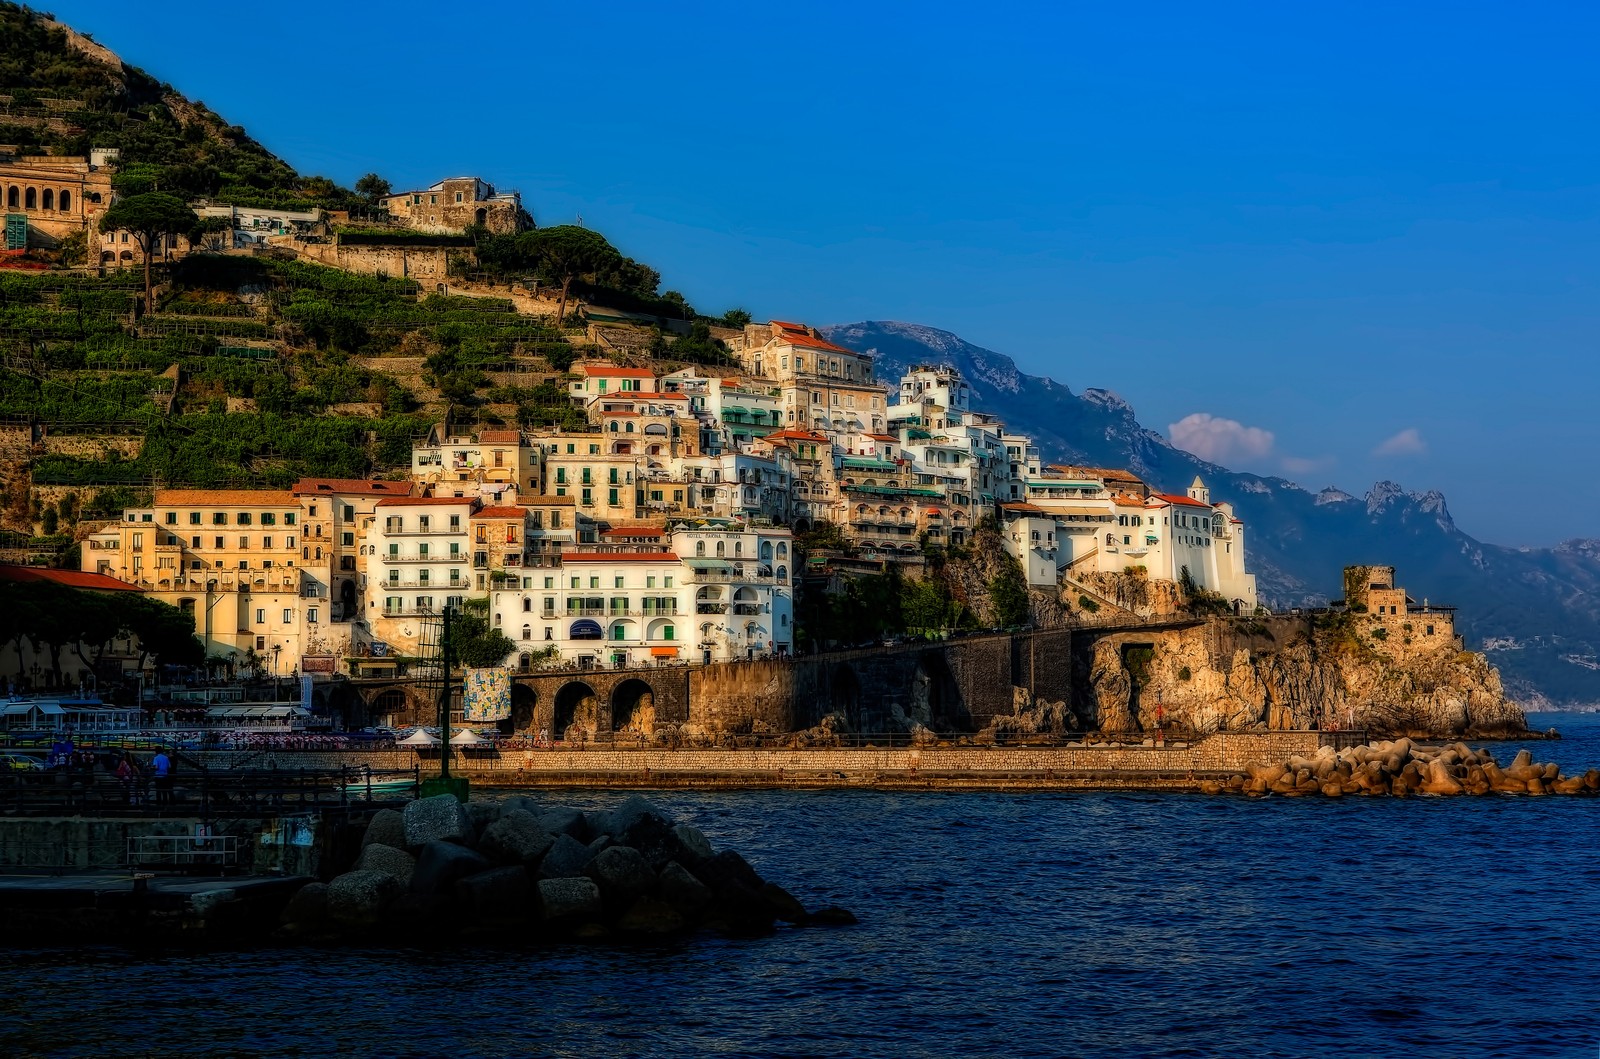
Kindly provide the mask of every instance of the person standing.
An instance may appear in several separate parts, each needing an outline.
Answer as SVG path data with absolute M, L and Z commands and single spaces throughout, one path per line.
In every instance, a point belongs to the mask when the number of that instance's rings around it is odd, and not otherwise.
M 172 762 L 165 749 L 161 749 L 152 761 L 156 805 L 171 804 L 172 780 Z

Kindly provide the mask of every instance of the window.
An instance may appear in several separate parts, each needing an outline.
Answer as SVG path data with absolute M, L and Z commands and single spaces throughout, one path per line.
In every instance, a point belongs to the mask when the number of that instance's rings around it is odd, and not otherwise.
M 197 512 L 190 512 L 188 521 L 190 525 L 200 525 L 202 521 L 201 513 Z
M 553 590 L 555 578 L 552 576 L 546 576 L 543 580 L 543 587 L 547 590 Z
M 648 575 L 646 579 L 646 588 L 656 588 L 656 576 L 652 575 Z M 621 587 L 620 578 L 618 587 Z
M 674 583 L 674 577 L 669 575 L 664 577 L 664 588 L 672 588 Z
M 212 524 L 215 526 L 224 526 L 228 523 L 226 513 L 218 512 L 214 512 L 212 516 Z
M 675 628 L 671 625 L 667 625 L 662 628 L 661 639 L 672 642 L 675 638 Z
M 169 525 L 173 525 L 177 524 L 177 512 L 167 512 L 165 515 L 165 523 Z
M 289 608 L 284 608 L 282 611 L 282 622 L 285 624 L 290 624 L 293 620 L 293 611 Z
M 354 534 L 346 531 L 342 536 L 341 542 L 343 546 L 350 547 L 354 545 Z
M 461 527 L 461 515 L 451 515 L 449 518 L 449 528 L 453 531 L 458 531 Z
M 591 576 L 589 580 L 589 587 L 592 589 L 598 589 L 600 586 L 600 580 L 599 576 Z
M 307 617 L 306 619 L 308 623 L 317 623 L 319 619 L 317 607 L 309 607 L 307 610 Z
M 521 638 L 524 640 L 531 640 L 532 638 L 530 625 L 525 624 L 522 628 L 522 633 Z
M 614 577 L 614 588 L 620 589 L 625 587 L 625 580 L 624 576 L 619 575 Z
M 258 608 L 255 612 L 255 623 L 259 625 L 264 625 L 266 621 L 266 612 L 264 608 Z
M 218 549 L 224 548 L 224 537 L 218 536 L 214 538 L 214 547 Z
M 284 518 L 284 525 L 294 525 L 296 521 L 296 515 L 293 513 L 285 513 Z

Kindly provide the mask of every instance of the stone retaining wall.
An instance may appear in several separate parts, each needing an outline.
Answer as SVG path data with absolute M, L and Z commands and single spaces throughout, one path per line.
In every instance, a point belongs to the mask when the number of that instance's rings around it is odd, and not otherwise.
M 1278 762 L 1296 754 L 1314 754 L 1320 742 L 1316 731 L 1213 735 L 1191 745 L 1159 747 L 994 747 L 819 749 L 559 749 L 504 752 L 494 757 L 454 757 L 451 769 L 491 785 L 605 785 L 612 780 L 640 786 L 649 776 L 669 786 L 693 786 L 698 777 L 715 786 L 738 786 L 742 776 L 754 785 L 805 784 L 816 781 L 895 782 L 912 778 L 948 777 L 957 786 L 982 786 L 988 777 L 1005 786 L 1027 786 L 1031 775 L 1047 785 L 1064 776 L 1124 777 L 1134 787 L 1142 775 L 1233 774 L 1251 763 Z M 253 759 L 256 768 L 272 762 L 282 769 L 368 766 L 374 769 L 405 769 L 420 763 L 425 773 L 436 769 L 437 755 L 420 756 L 408 751 L 371 752 L 281 752 Z M 224 765 L 231 755 L 198 755 L 216 765 Z

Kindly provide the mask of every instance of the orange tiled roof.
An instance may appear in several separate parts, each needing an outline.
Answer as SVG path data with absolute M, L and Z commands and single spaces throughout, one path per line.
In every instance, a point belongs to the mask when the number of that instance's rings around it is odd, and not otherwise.
M 376 506 L 383 507 L 406 506 L 457 505 L 469 505 L 478 503 L 478 497 L 392 497 L 378 501 Z
M 486 444 L 520 444 L 522 437 L 520 432 L 516 430 L 492 430 L 480 432 L 479 443 Z
M 523 518 L 526 514 L 526 509 L 521 507 L 509 506 L 505 507 L 487 507 L 474 512 L 471 517 L 475 519 L 498 518 Z
M 295 506 L 295 497 L 293 492 L 285 490 L 251 490 L 157 489 L 155 493 L 154 506 Z
M 303 478 L 296 483 L 292 490 L 295 495 L 340 494 L 388 495 L 406 496 L 413 492 L 414 487 L 411 482 L 355 479 Z
M 655 378 L 654 373 L 650 369 L 619 367 L 620 366 L 587 364 L 582 366 L 581 370 L 586 377 L 629 378 Z
M 1153 499 L 1158 499 L 1173 505 L 1192 506 L 1210 510 L 1211 505 L 1205 504 L 1188 497 L 1171 494 L 1159 494 L 1153 494 Z
M 71 588 L 96 591 L 141 592 L 139 587 L 112 577 L 96 573 L 9 565 L 0 565 L 0 581 L 27 583 L 49 582 Z

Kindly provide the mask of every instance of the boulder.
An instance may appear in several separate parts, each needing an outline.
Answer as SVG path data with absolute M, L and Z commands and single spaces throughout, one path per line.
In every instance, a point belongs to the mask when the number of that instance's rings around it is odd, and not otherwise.
M 690 870 L 715 893 L 727 882 L 736 882 L 754 891 L 759 889 L 763 881 L 757 872 L 736 852 L 725 851 L 694 865 Z
M 539 862 L 539 877 L 546 879 L 568 878 L 580 876 L 594 854 L 590 849 L 567 834 L 560 834 Z
M 393 875 L 379 871 L 351 871 L 336 877 L 328 884 L 327 907 L 329 918 L 338 925 L 349 927 L 363 927 L 375 925 L 388 907 L 403 891 Z
M 531 813 L 536 819 L 544 815 L 547 810 L 532 797 L 524 795 L 514 795 L 503 799 L 500 803 L 500 813 L 502 817 L 513 811 L 520 810 Z
M 798 900 L 781 887 L 771 882 L 763 883 L 759 892 L 777 919 L 799 925 L 807 920 L 807 912 Z
M 384 872 L 395 877 L 403 889 L 409 889 L 417 861 L 408 853 L 385 844 L 377 843 L 364 847 L 352 870 L 367 870 Z
M 1586 771 L 1583 778 L 1585 787 L 1591 791 L 1595 791 L 1600 790 L 1600 769 L 1591 769 Z
M 321 882 L 311 882 L 302 887 L 292 895 L 281 916 L 283 923 L 299 928 L 310 928 L 322 926 L 329 918 L 329 885 Z
M 694 861 L 709 859 L 715 855 L 713 847 L 700 830 L 688 824 L 678 824 L 673 828 L 673 832 L 686 854 Z
M 520 866 L 507 866 L 492 869 L 465 877 L 456 882 L 454 892 L 458 901 L 481 919 L 505 920 L 526 917 L 532 910 L 532 881 L 526 870 Z
M 475 836 L 471 818 L 466 808 L 452 794 L 442 794 L 415 800 L 407 804 L 404 810 L 405 844 L 409 849 L 416 849 L 437 842 L 451 842 L 465 845 L 471 843 Z
M 541 826 L 552 835 L 568 835 L 581 842 L 587 841 L 589 830 L 585 816 L 581 811 L 569 809 L 555 809 L 546 811 L 540 819 Z
M 1441 796 L 1451 796 L 1463 794 L 1463 788 L 1450 773 L 1449 767 L 1441 760 L 1436 759 L 1428 763 L 1426 777 L 1420 788 L 1423 793 Z
M 1554 792 L 1560 794 L 1576 794 L 1584 789 L 1584 780 L 1581 775 L 1567 778 L 1558 779 L 1551 787 Z
M 677 862 L 670 862 L 662 868 L 657 879 L 657 896 L 691 918 L 699 915 L 712 900 L 711 890 L 687 869 Z
M 472 824 L 474 841 L 480 836 L 487 827 L 498 819 L 501 814 L 499 802 L 471 801 L 466 806 L 469 818 Z
M 633 827 L 645 819 L 652 818 L 670 824 L 671 818 L 647 799 L 638 795 L 632 795 L 626 799 L 610 813 L 606 832 L 620 839 L 625 838 Z
M 649 864 L 639 852 L 627 846 L 612 846 L 599 853 L 584 869 L 584 874 L 596 883 L 607 906 L 616 909 L 624 908 L 655 889 L 656 877 Z
M 540 879 L 537 889 L 541 918 L 548 923 L 565 923 L 597 917 L 602 909 L 601 892 L 592 880 L 585 878 Z
M 457 881 L 494 867 L 493 863 L 477 852 L 449 841 L 432 841 L 421 848 L 411 880 L 411 891 L 420 894 L 449 894 Z
M 659 899 L 647 896 L 643 896 L 634 901 L 617 921 L 616 926 L 619 931 L 628 933 L 661 935 L 682 931 L 688 924 L 686 918 L 670 904 Z
M 404 850 L 407 846 L 404 816 L 399 811 L 392 809 L 382 809 L 375 813 L 367 828 L 362 841 L 363 847 L 374 844 L 380 844 Z
M 530 865 L 535 864 L 553 845 L 555 838 L 543 828 L 538 817 L 524 809 L 517 808 L 502 812 L 499 819 L 484 829 L 479 841 L 481 852 L 503 863 Z
M 858 919 L 852 913 L 836 906 L 829 906 L 809 913 L 806 922 L 810 925 L 841 926 L 858 924 Z

